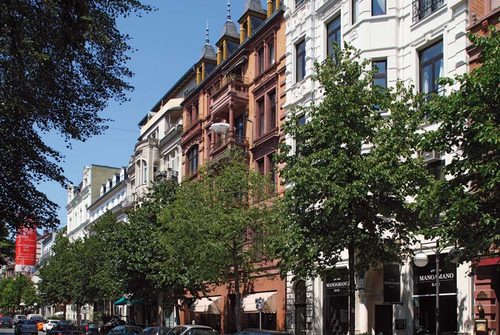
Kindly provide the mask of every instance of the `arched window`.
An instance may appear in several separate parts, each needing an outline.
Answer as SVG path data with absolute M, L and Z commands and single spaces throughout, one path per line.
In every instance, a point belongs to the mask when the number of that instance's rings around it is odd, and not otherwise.
M 295 302 L 295 335 L 306 335 L 306 284 L 304 280 L 300 280 L 296 282 L 294 290 Z

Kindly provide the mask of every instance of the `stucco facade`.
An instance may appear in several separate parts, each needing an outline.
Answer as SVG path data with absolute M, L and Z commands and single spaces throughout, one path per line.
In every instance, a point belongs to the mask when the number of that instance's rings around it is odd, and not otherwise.
M 359 50 L 362 58 L 383 63 L 386 86 L 394 86 L 398 80 L 425 93 L 438 89 L 435 79 L 442 76 L 452 76 L 465 73 L 468 68 L 466 29 L 468 24 L 468 1 L 460 0 L 399 1 L 395 0 L 378 1 L 366 0 L 285 0 L 286 12 L 286 98 L 285 111 L 290 111 L 294 106 L 315 103 L 321 100 L 317 85 L 312 79 L 314 62 L 321 62 L 327 57 L 329 50 L 328 42 L 349 43 Z M 433 332 L 433 319 L 435 312 L 433 292 L 418 293 L 427 284 L 420 279 L 430 278 L 432 266 L 417 270 L 409 258 L 398 268 L 400 281 L 400 304 L 387 304 L 384 298 L 384 266 L 370 270 L 363 278 L 357 278 L 356 305 L 356 333 L 382 334 L 416 334 L 418 330 Z M 347 269 L 347 251 L 338 265 L 341 274 L 287 283 L 287 328 L 297 334 L 341 334 L 346 331 L 348 306 L 342 271 Z M 470 263 L 457 266 L 449 264 L 449 291 L 443 290 L 440 306 L 442 310 L 442 333 L 458 332 L 472 335 L 473 327 L 473 308 Z M 426 52 L 434 50 L 433 73 L 427 71 Z M 423 241 L 425 252 L 432 256 L 435 241 Z M 302 48 L 305 49 L 305 72 L 303 77 L 300 72 Z M 438 157 L 446 164 L 450 157 Z M 441 254 L 448 253 L 449 249 L 441 250 Z M 428 78 L 429 74 L 435 77 L 431 82 Z M 333 290 L 338 285 L 342 287 L 338 290 Z M 286 140 L 293 145 L 293 139 Z

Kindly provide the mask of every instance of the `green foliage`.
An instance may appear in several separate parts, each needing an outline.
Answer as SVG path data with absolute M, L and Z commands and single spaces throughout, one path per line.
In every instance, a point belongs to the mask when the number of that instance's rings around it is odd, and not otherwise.
M 166 282 L 177 283 L 179 288 L 188 290 L 194 294 L 203 294 L 209 291 L 212 284 L 229 284 L 236 293 L 236 306 L 240 306 L 238 302 L 242 285 L 251 284 L 250 273 L 255 274 L 260 263 L 267 260 L 267 251 L 273 236 L 269 234 L 273 221 L 275 209 L 269 201 L 265 201 L 269 196 L 269 179 L 249 169 L 245 158 L 238 152 L 230 151 L 227 156 L 209 164 L 204 170 L 200 171 L 199 178 L 183 182 L 179 188 L 175 201 L 164 209 L 161 218 L 163 228 L 160 249 L 165 250 L 169 257 L 161 270 Z M 239 318 L 235 317 L 239 328 Z
M 132 75 L 125 65 L 131 48 L 127 44 L 128 37 L 117 30 L 117 21 L 119 17 L 150 10 L 149 6 L 144 5 L 138 0 L 101 0 L 35 1 L 0 1 L 0 137 L 0 212 L 0 226 L 16 228 L 32 222 L 40 226 L 57 226 L 57 205 L 35 188 L 39 181 L 55 181 L 64 186 L 66 181 L 62 169 L 58 164 L 63 158 L 60 153 L 47 145 L 41 138 L 44 133 L 58 132 L 69 147 L 72 140 L 86 140 L 91 136 L 101 134 L 105 129 L 104 120 L 99 114 L 107 105 L 109 100 L 126 101 L 125 92 L 131 88 L 125 80 Z
M 439 237 L 443 245 L 458 245 L 460 261 L 469 261 L 478 256 L 492 252 L 492 247 L 500 245 L 499 205 L 500 201 L 500 78 L 500 34 L 492 27 L 491 37 L 477 37 L 471 34 L 469 38 L 481 51 L 481 58 L 483 65 L 470 73 L 458 76 L 454 79 L 443 79 L 441 83 L 457 88 L 447 96 L 435 96 L 426 107 L 425 112 L 430 122 L 439 124 L 436 128 L 427 132 L 422 145 L 422 151 L 436 150 L 442 153 L 450 154 L 452 158 L 444 168 L 443 173 L 448 178 L 439 180 L 422 190 L 424 196 L 418 197 L 423 219 L 434 222 L 432 218 L 439 217 L 440 224 L 428 227 L 424 232 L 430 237 Z
M 2 265 L 6 265 L 9 261 L 14 255 L 14 244 L 12 240 L 10 238 L 8 230 L 6 226 L 1 226 L 0 224 L 0 268 Z
M 37 294 L 36 289 L 32 281 L 27 277 L 23 275 L 18 275 L 13 278 L 6 278 L 0 279 L 0 310 L 6 313 L 11 313 L 21 310 L 21 303 L 27 308 L 33 307 L 41 302 Z
M 420 159 L 413 158 L 420 137 L 419 132 L 421 98 L 399 83 L 391 90 L 373 86 L 373 71 L 368 70 L 369 61 L 359 61 L 359 54 L 347 44 L 343 50 L 336 48 L 335 56 L 316 66 L 316 76 L 323 99 L 319 104 L 295 108 L 285 126 L 285 132 L 299 143 L 300 153 L 295 153 L 290 145 L 282 144 L 279 159 L 284 165 L 281 175 L 290 186 L 283 199 L 282 215 L 284 219 L 285 238 L 280 247 L 283 271 L 291 271 L 298 277 L 314 276 L 334 266 L 341 258 L 341 253 L 349 248 L 356 251 L 355 270 L 362 273 L 371 266 L 384 261 L 398 261 L 408 252 L 413 233 L 419 226 L 416 213 L 407 201 L 407 197 L 416 195 L 420 187 L 428 182 L 430 177 Z M 301 115 L 307 115 L 307 123 L 301 126 L 298 122 Z

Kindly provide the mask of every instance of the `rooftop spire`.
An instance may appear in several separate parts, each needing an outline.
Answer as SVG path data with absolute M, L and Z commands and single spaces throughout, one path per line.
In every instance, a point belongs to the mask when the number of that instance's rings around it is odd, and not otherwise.
M 205 40 L 206 44 L 210 44 L 209 33 L 208 19 L 207 18 L 206 27 L 206 38 Z
M 230 0 L 228 0 L 227 3 L 227 21 L 231 21 L 231 10 L 230 5 L 231 7 Z

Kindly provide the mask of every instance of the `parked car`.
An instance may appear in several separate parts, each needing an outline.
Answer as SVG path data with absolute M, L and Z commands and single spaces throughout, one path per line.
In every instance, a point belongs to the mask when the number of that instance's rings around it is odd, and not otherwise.
M 98 324 L 90 321 L 82 321 L 81 324 L 80 328 L 85 335 L 97 335 L 99 332 L 99 328 Z
M 11 317 L 7 316 L 4 316 L 0 318 L 0 328 L 12 328 L 13 326 L 13 321 Z
M 36 321 L 32 320 L 24 319 L 19 319 L 15 326 L 14 330 L 14 334 L 17 335 L 27 334 L 30 335 L 38 335 L 38 331 Z
M 284 331 L 268 330 L 250 329 L 246 329 L 238 332 L 233 335 L 292 335 L 292 333 Z
M 51 330 L 58 322 L 59 324 L 59 320 L 51 319 L 49 319 L 45 321 L 43 325 L 43 331 L 47 332 Z
M 218 335 L 218 333 L 210 327 L 206 326 L 198 325 L 179 325 L 174 327 L 165 335 Z
M 140 335 L 142 331 L 142 328 L 138 326 L 128 325 L 120 325 L 115 327 L 107 334 L 110 335 Z
M 157 326 L 153 327 L 148 327 L 142 330 L 142 335 L 166 335 L 171 328 L 167 327 L 160 327 Z
M 16 325 L 17 324 L 19 320 L 23 320 L 26 319 L 26 315 L 16 314 L 18 315 L 14 315 L 13 320 L 14 325 Z
M 62 321 L 58 323 L 48 332 L 47 331 L 47 335 L 83 335 L 83 331 L 79 330 L 77 326 L 69 322 L 66 322 Z

